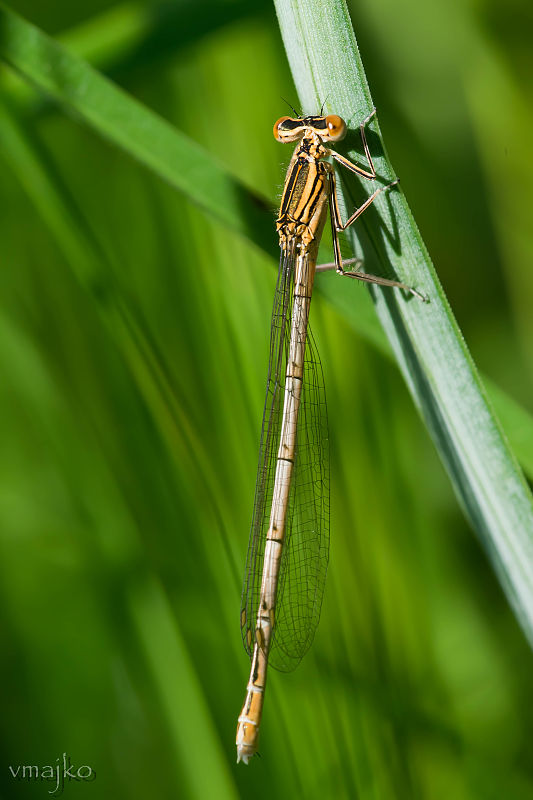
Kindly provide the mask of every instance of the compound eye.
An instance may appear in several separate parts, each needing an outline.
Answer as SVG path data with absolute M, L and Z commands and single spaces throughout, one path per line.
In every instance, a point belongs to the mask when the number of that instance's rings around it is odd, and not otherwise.
M 286 140 L 283 136 L 283 125 L 287 120 L 292 119 L 288 116 L 284 116 L 279 118 L 274 125 L 273 130 L 274 137 L 278 142 L 283 142 Z
M 332 141 L 338 141 L 344 137 L 346 133 L 346 125 L 343 119 L 336 115 L 328 115 L 326 118 L 326 124 L 328 132 L 328 138 Z

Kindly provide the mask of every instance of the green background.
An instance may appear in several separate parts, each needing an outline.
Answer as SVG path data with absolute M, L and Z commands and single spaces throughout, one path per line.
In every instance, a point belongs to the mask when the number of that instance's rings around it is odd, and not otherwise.
M 99 798 L 468 798 L 533 797 L 532 722 L 533 680 L 530 652 L 480 547 L 465 521 L 435 452 L 394 365 L 357 334 L 321 294 L 320 286 L 355 298 L 367 289 L 327 276 L 319 277 L 311 317 L 325 372 L 330 420 L 332 485 L 331 558 L 321 622 L 312 649 L 296 673 L 270 675 L 259 758 L 246 768 L 235 764 L 234 735 L 249 670 L 239 631 L 240 591 L 252 506 L 277 252 L 273 220 L 271 258 L 209 218 L 169 186 L 44 98 L 25 93 L 2 69 L 2 95 L 14 102 L 29 145 L 58 191 L 66 193 L 69 216 L 46 214 L 32 202 L 31 164 L 24 181 L 7 148 L 0 155 L 0 369 L 0 629 L 2 633 L 2 797 L 45 798 L 54 785 L 12 779 L 8 766 L 56 764 L 63 752 L 96 770 L 96 781 L 65 786 L 65 796 Z M 533 340 L 531 109 L 531 8 L 526 2 L 490 3 L 361 0 L 350 11 L 389 153 L 477 364 L 530 411 Z M 297 105 L 273 10 L 268 3 L 174 3 L 175 15 L 159 4 L 53 3 L 19 2 L 14 10 L 65 43 L 209 151 L 275 205 L 290 152 L 271 137 L 274 119 L 288 112 L 281 96 Z M 74 229 L 81 252 L 89 246 L 98 272 L 88 290 L 65 242 Z M 115 318 L 106 301 L 111 286 L 125 313 Z

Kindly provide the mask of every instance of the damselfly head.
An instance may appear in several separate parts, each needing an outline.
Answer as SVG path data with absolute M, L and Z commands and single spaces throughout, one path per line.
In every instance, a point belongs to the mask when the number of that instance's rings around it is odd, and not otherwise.
M 329 115 L 325 116 L 310 116 L 302 118 L 293 118 L 284 116 L 277 120 L 273 128 L 274 138 L 278 141 L 283 143 L 292 142 L 302 138 L 311 131 L 316 134 L 324 141 L 328 141 L 335 142 L 341 140 L 346 134 L 346 125 L 343 119 L 337 115 Z

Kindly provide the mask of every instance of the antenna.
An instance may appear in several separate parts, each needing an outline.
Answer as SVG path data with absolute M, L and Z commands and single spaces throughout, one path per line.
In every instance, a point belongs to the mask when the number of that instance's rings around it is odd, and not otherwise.
M 292 104 L 288 102 L 285 98 L 281 97 L 281 98 L 289 107 L 294 113 L 295 114 L 297 118 L 304 118 L 304 116 L 302 112 L 298 112 L 292 105 Z

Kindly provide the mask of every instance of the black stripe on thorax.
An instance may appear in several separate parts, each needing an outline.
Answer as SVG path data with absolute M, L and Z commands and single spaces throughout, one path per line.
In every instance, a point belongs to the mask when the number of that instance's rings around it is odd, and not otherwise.
M 287 213 L 289 205 L 290 205 L 297 182 L 298 178 L 303 167 L 308 164 L 307 159 L 299 157 L 294 164 L 292 169 L 286 180 L 283 194 L 280 206 L 280 212 L 279 216 L 282 217 Z
M 322 172 L 316 165 L 312 165 L 311 169 L 314 169 L 315 171 L 311 188 L 307 195 L 307 201 L 301 210 L 300 215 L 300 219 L 307 210 L 308 219 L 311 219 L 322 192 L 324 189 L 323 185 L 318 185 L 322 183 L 321 178 Z

